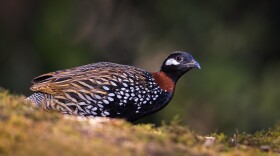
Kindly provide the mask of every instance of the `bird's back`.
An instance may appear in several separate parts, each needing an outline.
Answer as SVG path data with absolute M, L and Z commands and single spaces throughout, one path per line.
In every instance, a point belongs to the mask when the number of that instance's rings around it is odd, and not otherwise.
M 115 81 L 122 82 L 122 79 L 125 79 L 129 77 L 135 78 L 139 81 L 145 81 L 145 71 L 138 68 L 132 66 L 122 65 L 114 63 L 106 62 L 98 62 L 100 63 L 95 63 L 77 67 L 44 74 L 33 79 L 32 82 L 33 84 L 30 89 L 33 91 L 37 91 L 52 94 L 57 94 L 67 89 L 74 88 L 76 89 L 81 87 L 86 88 L 93 91 L 98 90 L 100 86 L 107 85 L 113 85 L 107 80 L 112 80 L 111 82 Z M 88 86 L 92 86 L 93 85 L 98 85 L 93 88 Z

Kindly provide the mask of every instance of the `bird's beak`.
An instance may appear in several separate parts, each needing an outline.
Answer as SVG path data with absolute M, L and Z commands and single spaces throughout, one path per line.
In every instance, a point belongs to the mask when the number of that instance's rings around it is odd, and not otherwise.
M 201 67 L 199 63 L 195 60 L 193 59 L 191 62 L 187 63 L 186 62 L 186 67 L 191 68 L 196 68 L 201 69 Z

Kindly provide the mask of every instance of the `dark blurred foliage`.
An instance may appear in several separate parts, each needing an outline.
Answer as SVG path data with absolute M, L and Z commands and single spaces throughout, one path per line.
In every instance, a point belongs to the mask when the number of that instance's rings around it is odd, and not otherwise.
M 178 113 L 183 122 L 199 132 L 206 133 L 217 131 L 232 133 L 236 129 L 250 131 L 267 128 L 279 120 L 280 116 L 280 31 L 280 20 L 279 1 L 273 1 L 257 0 L 253 1 L 231 0 L 224 1 L 220 0 L 213 1 L 197 0 L 190 1 L 184 0 L 171 1 L 165 0 L 146 1 L 112 0 L 94 0 L 90 1 L 66 0 L 57 1 L 53 0 L 44 1 L 30 0 L 0 0 L 0 47 L 1 55 L 0 59 L 1 67 L 0 86 L 8 89 L 15 93 L 30 94 L 29 87 L 32 78 L 43 73 L 100 61 L 108 61 L 137 66 L 151 71 L 157 70 L 166 56 L 173 51 L 178 50 L 190 51 L 201 64 L 202 70 L 192 70 L 178 82 L 176 91 L 173 101 L 162 111 L 139 122 L 150 122 L 159 123 L 163 120 L 169 121 Z

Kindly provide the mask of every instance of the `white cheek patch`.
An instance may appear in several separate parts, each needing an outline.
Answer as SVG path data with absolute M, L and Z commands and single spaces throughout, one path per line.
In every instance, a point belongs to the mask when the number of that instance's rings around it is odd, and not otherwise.
M 176 65 L 181 64 L 179 62 L 172 58 L 171 58 L 167 60 L 165 64 L 166 65 Z

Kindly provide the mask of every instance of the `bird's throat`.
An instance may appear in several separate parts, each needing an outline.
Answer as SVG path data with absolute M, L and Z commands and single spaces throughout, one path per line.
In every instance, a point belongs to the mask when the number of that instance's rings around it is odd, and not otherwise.
M 160 88 L 169 92 L 169 93 L 173 93 L 174 92 L 175 84 L 172 79 L 163 72 L 159 71 L 161 72 L 156 72 L 152 73 L 153 78 L 154 78 L 156 83 L 160 86 Z

